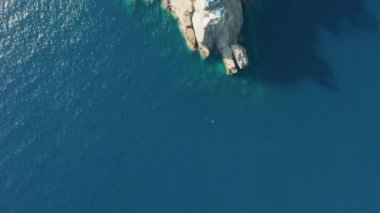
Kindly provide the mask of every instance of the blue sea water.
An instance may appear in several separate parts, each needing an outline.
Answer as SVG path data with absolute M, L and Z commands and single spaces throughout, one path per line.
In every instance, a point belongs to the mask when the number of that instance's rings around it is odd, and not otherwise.
M 260 0 L 247 9 L 242 42 L 247 47 L 253 64 L 237 76 L 226 77 L 218 57 L 203 61 L 198 55 L 187 50 L 174 20 L 157 6 L 132 6 L 128 0 L 103 1 L 99 0 L 0 0 L 0 213 L 102 212 L 158 213 L 162 212 L 237 213 L 255 212 L 268 213 L 288 212 L 297 213 L 343 212 L 352 213 L 380 212 L 380 27 L 380 2 L 376 0 Z

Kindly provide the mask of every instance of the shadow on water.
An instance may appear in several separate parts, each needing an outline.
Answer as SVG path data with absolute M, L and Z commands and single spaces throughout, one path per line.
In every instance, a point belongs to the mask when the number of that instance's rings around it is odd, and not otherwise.
M 366 9 L 364 0 L 289 0 L 285 1 L 281 0 L 256 0 L 250 10 L 254 10 L 246 13 L 245 26 L 243 34 L 249 54 L 252 58 L 253 64 L 247 71 L 242 73 L 239 77 L 252 77 L 261 81 L 279 84 L 286 84 L 293 83 L 305 78 L 309 78 L 330 89 L 338 89 L 334 82 L 334 74 L 327 64 L 318 54 L 318 29 L 323 28 L 334 34 L 338 34 L 343 33 L 342 23 L 348 24 L 348 27 L 360 29 L 369 32 L 376 32 L 378 25 L 375 17 Z

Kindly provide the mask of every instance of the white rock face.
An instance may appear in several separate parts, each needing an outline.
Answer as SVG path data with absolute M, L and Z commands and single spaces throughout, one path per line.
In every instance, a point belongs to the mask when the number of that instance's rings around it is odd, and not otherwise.
M 211 52 L 217 52 L 221 54 L 224 63 L 228 74 L 232 74 L 237 73 L 237 70 L 248 66 L 249 62 L 245 48 L 238 44 L 237 41 L 243 22 L 243 12 L 241 0 L 162 0 L 162 3 L 165 9 L 172 13 L 179 23 L 180 28 L 185 38 L 190 49 L 194 50 L 198 50 L 203 57 L 208 57 Z M 154 0 L 146 0 L 150 1 Z

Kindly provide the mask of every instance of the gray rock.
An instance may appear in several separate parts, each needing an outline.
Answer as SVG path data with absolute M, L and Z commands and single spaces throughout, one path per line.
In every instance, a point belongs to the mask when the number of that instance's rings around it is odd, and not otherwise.
M 233 74 L 237 72 L 237 69 L 242 69 L 247 66 L 249 63 L 245 48 L 238 44 L 237 41 L 243 22 L 243 12 L 241 0 L 162 0 L 162 3 L 165 9 L 172 13 L 179 23 L 181 31 L 185 38 L 190 49 L 194 50 L 198 49 L 200 53 L 203 57 L 208 57 L 213 52 L 217 52 L 221 55 L 227 71 L 227 74 Z

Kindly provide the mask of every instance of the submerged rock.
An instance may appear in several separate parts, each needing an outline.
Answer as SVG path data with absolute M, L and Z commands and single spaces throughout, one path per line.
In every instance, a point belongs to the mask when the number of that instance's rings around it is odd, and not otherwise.
M 198 50 L 203 57 L 208 57 L 212 52 L 216 52 L 220 54 L 222 58 L 228 74 L 232 74 L 237 73 L 238 69 L 242 69 L 247 66 L 249 63 L 245 48 L 238 44 L 237 37 L 238 39 L 243 22 L 243 10 L 241 0 L 162 0 L 163 7 L 174 15 L 174 17 L 178 20 L 180 29 L 186 40 L 188 47 L 193 50 Z M 154 0 L 145 0 L 151 2 Z

